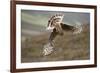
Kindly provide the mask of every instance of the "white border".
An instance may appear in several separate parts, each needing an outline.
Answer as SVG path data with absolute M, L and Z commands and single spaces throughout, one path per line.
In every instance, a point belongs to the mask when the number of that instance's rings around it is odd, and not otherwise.
M 57 7 L 43 6 L 29 5 L 16 5 L 16 67 L 17 69 L 28 68 L 32 68 L 47 67 L 62 66 L 66 66 L 81 65 L 94 64 L 94 10 L 92 9 L 78 8 L 61 7 Z M 58 11 L 73 12 L 84 12 L 88 13 L 86 12 L 90 13 L 90 37 L 91 35 L 90 40 L 90 60 L 82 60 L 68 61 L 61 61 L 57 62 L 59 61 L 55 62 L 41 62 L 27 63 L 21 63 L 21 9 L 31 10 L 35 10 L 50 11 Z

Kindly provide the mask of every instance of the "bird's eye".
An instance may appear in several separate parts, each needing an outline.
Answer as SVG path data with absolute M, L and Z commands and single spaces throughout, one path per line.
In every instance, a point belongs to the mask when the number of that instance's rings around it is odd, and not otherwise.
M 51 20 L 47 21 L 50 22 L 50 21 Z

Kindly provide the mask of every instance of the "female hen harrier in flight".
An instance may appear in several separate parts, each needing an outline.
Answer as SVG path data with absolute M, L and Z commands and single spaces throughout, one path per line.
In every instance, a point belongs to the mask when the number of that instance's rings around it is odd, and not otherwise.
M 72 31 L 74 33 L 80 33 L 82 31 L 82 27 L 81 24 L 74 25 L 74 26 L 66 24 L 62 22 L 64 15 L 62 14 L 56 14 L 52 16 L 48 21 L 47 30 L 52 30 L 52 31 L 49 38 L 49 43 L 44 46 L 44 50 L 43 51 L 44 55 L 48 55 L 51 54 L 54 48 L 54 44 L 53 41 L 57 35 L 59 35 L 63 36 L 64 34 L 63 30 L 64 31 Z

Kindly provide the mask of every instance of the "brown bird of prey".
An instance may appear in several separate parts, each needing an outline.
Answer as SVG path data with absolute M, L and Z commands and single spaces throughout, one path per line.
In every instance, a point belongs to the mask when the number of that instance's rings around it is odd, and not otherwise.
M 83 30 L 82 29 L 81 25 L 80 25 L 75 26 L 74 24 L 74 26 L 66 24 L 62 22 L 64 15 L 62 14 L 56 14 L 52 16 L 48 21 L 47 30 L 52 30 L 52 31 L 49 38 L 49 44 L 45 45 L 47 46 L 50 46 L 48 47 L 44 48 L 44 55 L 48 55 L 48 54 L 52 53 L 54 46 L 53 40 L 54 40 L 57 35 L 61 35 L 62 37 L 64 34 L 63 30 L 64 31 L 72 31 L 74 33 L 79 33 Z M 50 47 L 51 47 L 51 49 L 49 48 Z

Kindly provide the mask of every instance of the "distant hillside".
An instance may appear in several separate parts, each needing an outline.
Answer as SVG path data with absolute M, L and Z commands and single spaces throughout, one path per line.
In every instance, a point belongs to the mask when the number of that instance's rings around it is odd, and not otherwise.
M 39 62 L 43 61 L 41 62 L 46 61 L 56 61 L 71 60 L 85 60 L 90 58 L 90 45 L 89 47 L 90 42 L 88 41 L 90 41 L 89 34 L 90 33 L 89 30 L 89 25 L 85 25 L 84 23 L 83 27 L 83 31 L 79 34 L 75 35 L 72 34 L 72 32 L 66 32 L 65 31 L 64 36 L 57 36 L 55 39 L 55 51 L 51 54 L 47 56 L 43 56 L 42 51 L 43 51 L 43 47 L 48 41 L 48 37 L 49 39 L 50 32 L 43 32 L 42 30 L 42 33 L 38 35 L 33 36 L 33 35 L 28 36 L 26 35 L 22 35 L 23 38 L 24 36 L 24 41 L 22 38 L 21 46 L 22 44 L 21 48 L 22 46 L 21 53 L 21 62 Z

